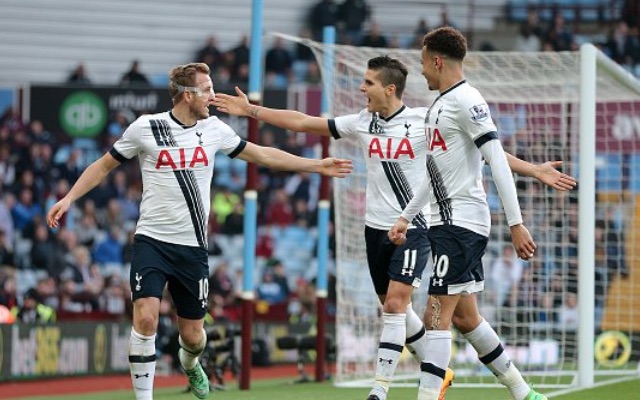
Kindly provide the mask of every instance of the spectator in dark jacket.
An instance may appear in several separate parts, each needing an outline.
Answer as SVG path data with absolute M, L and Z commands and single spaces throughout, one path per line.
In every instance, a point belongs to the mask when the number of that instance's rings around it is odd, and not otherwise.
M 354 45 L 360 43 L 363 33 L 363 27 L 370 14 L 370 8 L 366 1 L 367 0 L 346 0 L 339 6 L 339 20 L 344 24 L 346 43 Z
M 309 17 L 309 24 L 311 27 L 313 38 L 317 41 L 322 41 L 323 30 L 325 26 L 335 26 L 338 21 L 338 6 L 334 0 L 321 0 L 312 7 Z

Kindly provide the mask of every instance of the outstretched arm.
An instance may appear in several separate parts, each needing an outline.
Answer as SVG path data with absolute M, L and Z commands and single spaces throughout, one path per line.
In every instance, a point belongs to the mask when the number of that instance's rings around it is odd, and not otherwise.
M 353 168 L 351 160 L 331 158 L 319 159 L 311 159 L 297 156 L 275 148 L 256 145 L 247 141 L 246 148 L 236 157 L 248 162 L 252 162 L 275 170 L 296 171 L 318 173 L 326 176 L 343 178 L 351 172 Z
M 275 126 L 290 130 L 294 132 L 306 132 L 326 136 L 330 136 L 330 132 L 328 122 L 325 118 L 311 116 L 294 110 L 279 110 L 250 104 L 246 95 L 237 86 L 235 89 L 237 96 L 220 93 L 216 93 L 215 98 L 212 103 L 219 111 L 233 115 L 251 117 Z
M 87 167 L 64 198 L 54 204 L 47 214 L 46 220 L 49 226 L 53 228 L 58 228 L 59 220 L 68 210 L 71 204 L 95 187 L 115 168 L 121 163 L 109 153 L 107 153 Z
M 549 186 L 557 190 L 563 191 L 575 189 L 576 183 L 576 179 L 569 175 L 563 173 L 557 170 L 563 163 L 563 161 L 550 161 L 536 165 L 520 159 L 506 152 L 505 153 L 511 170 L 521 175 L 532 177 Z

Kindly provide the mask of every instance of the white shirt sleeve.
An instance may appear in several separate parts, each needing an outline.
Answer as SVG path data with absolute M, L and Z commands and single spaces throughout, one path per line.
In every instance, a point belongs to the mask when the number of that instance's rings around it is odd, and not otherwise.
M 468 95 L 460 99 L 460 115 L 458 118 L 458 122 L 462 131 L 466 133 L 474 141 L 487 132 L 497 132 L 497 129 L 492 119 L 490 109 L 486 102 L 479 92 L 474 88 L 470 88 Z
M 421 183 L 416 192 L 414 196 L 402 212 L 401 217 L 405 218 L 407 221 L 412 222 L 416 215 L 421 212 L 426 205 L 429 201 L 430 197 L 429 183 L 428 179 L 424 179 Z
M 520 225 L 523 221 L 517 195 L 516 186 L 505 154 L 501 144 L 498 140 L 489 140 L 479 148 L 484 158 L 491 167 L 492 176 L 497 188 L 499 196 L 501 198 L 509 226 Z
M 328 120 L 330 132 L 335 139 L 337 139 L 358 133 L 358 128 L 360 119 L 363 118 L 363 114 L 366 110 L 358 114 L 354 114 L 336 117 Z M 370 113 L 366 113 L 370 115 Z
M 121 137 L 114 143 L 113 148 L 119 154 L 126 159 L 131 159 L 138 155 L 141 149 L 141 140 L 143 128 L 149 124 L 148 119 L 144 117 L 140 117 L 128 126 Z
M 220 147 L 221 151 L 226 155 L 235 154 L 238 147 L 243 141 L 230 126 L 225 123 L 221 122 L 219 127 L 219 131 L 214 134 L 219 134 L 221 138 Z

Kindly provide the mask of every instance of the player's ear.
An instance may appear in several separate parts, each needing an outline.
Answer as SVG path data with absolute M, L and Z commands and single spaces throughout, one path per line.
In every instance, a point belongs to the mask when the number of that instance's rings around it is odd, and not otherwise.
M 397 89 L 395 84 L 390 84 L 386 86 L 386 91 L 388 95 L 392 95 L 396 92 L 396 88 Z

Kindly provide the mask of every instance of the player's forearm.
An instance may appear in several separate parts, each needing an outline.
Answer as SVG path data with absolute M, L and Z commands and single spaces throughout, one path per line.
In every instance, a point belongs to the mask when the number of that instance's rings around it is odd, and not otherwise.
M 305 132 L 328 136 L 329 134 L 328 124 L 324 118 L 310 116 L 304 113 L 293 110 L 288 110 L 276 109 L 260 106 L 250 104 L 247 108 L 246 112 L 246 116 L 254 118 L 269 124 L 295 132 Z
M 504 153 L 507 159 L 510 169 L 514 172 L 520 175 L 535 178 L 537 178 L 537 172 L 538 174 L 537 166 L 524 160 L 518 158 L 505 151 Z
M 261 153 L 261 158 L 255 161 L 261 165 L 276 170 L 287 171 L 310 172 L 312 173 L 319 172 L 321 164 L 321 160 L 315 159 L 311 159 L 297 156 L 275 148 L 264 147 Z
M 112 170 L 102 162 L 101 158 L 87 167 L 69 191 L 65 197 L 71 202 L 76 201 L 98 185 L 109 173 Z
M 401 217 L 405 219 L 409 222 L 411 222 L 417 214 L 421 212 L 429 200 L 429 185 L 426 179 L 420 184 L 414 196 L 402 212 Z
M 511 170 L 505 154 L 499 141 L 495 140 L 491 140 L 483 145 L 480 150 L 484 157 L 490 165 L 493 179 L 495 183 L 500 197 L 502 201 L 505 213 L 509 226 L 520 225 L 523 221 L 517 195 L 517 193 Z

